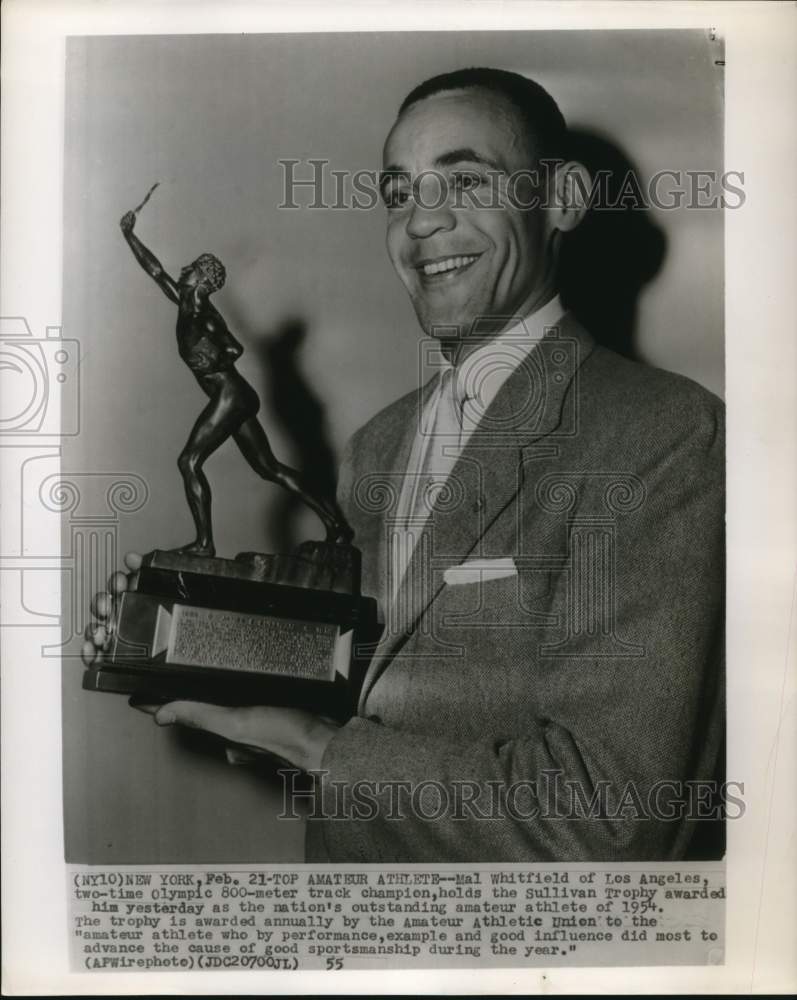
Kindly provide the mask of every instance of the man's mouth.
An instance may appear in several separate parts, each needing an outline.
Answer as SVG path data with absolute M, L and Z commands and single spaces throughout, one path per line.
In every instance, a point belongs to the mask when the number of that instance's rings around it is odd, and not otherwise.
M 446 275 L 462 271 L 470 266 L 478 260 L 481 254 L 473 255 L 458 255 L 424 261 L 416 265 L 416 269 L 422 276 L 427 278 L 439 275 Z

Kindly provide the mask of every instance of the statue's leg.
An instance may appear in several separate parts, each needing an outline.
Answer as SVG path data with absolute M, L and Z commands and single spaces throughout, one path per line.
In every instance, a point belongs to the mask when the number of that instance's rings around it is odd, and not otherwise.
M 183 477 L 187 501 L 195 524 L 197 536 L 194 542 L 182 547 L 179 551 L 212 557 L 215 553 L 212 531 L 211 510 L 211 489 L 203 470 L 204 462 L 224 441 L 232 435 L 246 416 L 237 403 L 234 395 L 225 391 L 225 385 L 221 384 L 195 423 L 188 441 L 178 460 L 178 466 Z
M 272 451 L 265 432 L 255 416 L 245 421 L 233 436 L 244 456 L 252 467 L 262 478 L 275 483 L 296 495 L 320 517 L 326 528 L 328 540 L 342 543 L 350 541 L 353 534 L 337 504 L 319 497 L 310 489 L 299 472 L 278 461 Z

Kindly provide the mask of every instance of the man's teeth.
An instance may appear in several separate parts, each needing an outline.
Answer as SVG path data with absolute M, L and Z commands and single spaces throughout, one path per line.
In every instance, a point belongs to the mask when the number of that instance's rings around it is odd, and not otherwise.
M 428 276 L 445 272 L 457 269 L 467 265 L 478 259 L 478 255 L 474 256 L 460 256 L 449 258 L 445 260 L 425 264 L 423 267 L 423 273 Z

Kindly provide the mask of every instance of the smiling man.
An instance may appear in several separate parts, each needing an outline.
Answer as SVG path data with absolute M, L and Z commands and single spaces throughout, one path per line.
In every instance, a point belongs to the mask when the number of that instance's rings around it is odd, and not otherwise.
M 479 319 L 500 328 L 508 317 L 528 317 L 555 295 L 555 234 L 576 225 L 581 215 L 522 208 L 532 201 L 523 194 L 546 195 L 543 183 L 553 157 L 563 157 L 566 129 L 557 107 L 541 87 L 510 74 L 472 71 L 427 82 L 407 97 L 385 144 L 382 189 L 388 212 L 387 247 L 394 267 L 410 295 L 423 330 L 433 335 L 436 327 L 457 328 L 460 339 L 468 336 Z M 570 163 L 560 164 L 556 182 L 561 190 L 573 184 L 573 173 L 586 174 L 581 165 Z M 515 102 L 523 102 L 523 115 Z
M 719 761 L 722 733 L 723 440 L 721 403 L 696 383 L 621 358 L 598 345 L 561 305 L 556 280 L 560 243 L 584 216 L 578 197 L 588 183 L 585 168 L 567 158 L 567 127 L 554 101 L 541 87 L 514 73 L 482 69 L 456 72 L 428 80 L 406 98 L 385 143 L 381 188 L 387 209 L 387 250 L 431 345 L 440 345 L 438 369 L 427 383 L 377 414 L 346 446 L 338 496 L 363 554 L 363 591 L 379 598 L 387 626 L 365 677 L 357 715 L 343 726 L 299 712 L 264 707 L 243 710 L 176 702 L 157 711 L 156 722 L 194 725 L 281 756 L 316 775 L 317 808 L 308 828 L 307 860 L 428 862 L 675 859 L 687 856 L 696 826 L 695 787 L 704 800 Z

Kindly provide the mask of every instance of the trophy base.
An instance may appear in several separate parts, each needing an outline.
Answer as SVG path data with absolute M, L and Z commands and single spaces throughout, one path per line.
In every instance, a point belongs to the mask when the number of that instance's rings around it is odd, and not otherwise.
M 343 720 L 353 714 L 369 654 L 382 631 L 376 620 L 376 601 L 359 595 L 359 551 L 351 546 L 312 542 L 303 544 L 294 555 L 243 554 L 234 560 L 198 557 L 178 552 L 150 552 L 119 601 L 111 646 L 99 664 L 84 671 L 84 689 L 132 695 L 156 703 L 171 700 L 199 700 L 228 705 L 270 704 L 297 707 Z

